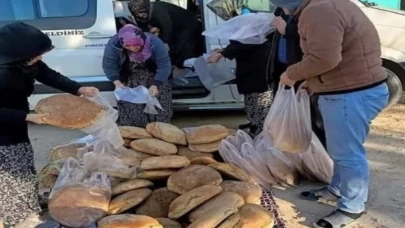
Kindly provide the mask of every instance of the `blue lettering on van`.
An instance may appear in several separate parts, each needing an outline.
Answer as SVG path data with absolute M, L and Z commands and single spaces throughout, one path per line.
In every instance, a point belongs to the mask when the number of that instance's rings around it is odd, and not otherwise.
M 83 47 L 87 48 L 91 48 L 96 47 L 94 48 L 100 47 L 104 47 L 108 44 L 87 44 Z
M 51 36 L 69 36 L 80 35 L 84 35 L 84 31 L 80 30 L 63 30 L 61 31 L 56 31 L 48 32 L 44 32 L 46 35 Z

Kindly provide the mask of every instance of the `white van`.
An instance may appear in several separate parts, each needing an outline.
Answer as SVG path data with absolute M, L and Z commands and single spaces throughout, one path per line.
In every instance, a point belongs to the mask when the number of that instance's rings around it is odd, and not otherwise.
M 116 18 L 129 16 L 127 5 L 129 1 L 100 0 L 0 0 L 0 26 L 13 21 L 20 20 L 37 27 L 50 36 L 55 46 L 54 50 L 44 56 L 44 60 L 49 66 L 67 76 L 85 85 L 97 86 L 104 96 L 114 105 L 113 84 L 108 81 L 103 72 L 101 65 L 104 49 L 110 37 L 117 33 Z M 405 13 L 401 11 L 396 11 L 370 7 L 357 0 L 353 0 L 374 22 L 381 35 L 383 49 L 384 67 L 388 69 L 390 77 L 391 103 L 397 103 L 402 94 L 402 85 L 405 85 L 405 70 L 401 65 L 405 60 L 405 40 L 401 37 L 405 30 Z M 237 93 L 236 85 L 232 82 L 220 86 L 210 91 L 202 85 L 197 76 L 193 78 L 187 78 L 187 83 L 173 83 L 173 97 L 175 109 L 243 109 L 243 96 Z M 217 25 L 223 21 L 205 6 L 212 0 L 203 0 L 204 5 L 202 18 L 206 29 Z M 35 93 L 30 99 L 30 103 L 34 107 L 38 100 L 59 92 L 41 84 L 36 84 Z M 246 5 L 253 10 L 270 11 L 274 8 L 267 0 L 246 0 Z M 228 45 L 226 40 L 206 39 L 206 51 Z M 185 8 L 187 7 L 187 0 L 165 0 Z

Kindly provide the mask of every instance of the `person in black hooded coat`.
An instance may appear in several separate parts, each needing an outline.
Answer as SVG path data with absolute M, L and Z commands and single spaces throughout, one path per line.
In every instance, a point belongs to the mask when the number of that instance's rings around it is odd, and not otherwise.
M 38 185 L 34 163 L 34 152 L 28 134 L 28 123 L 43 124 L 42 119 L 47 115 L 39 114 L 30 114 L 28 98 L 34 91 L 34 83 L 37 81 L 65 92 L 77 95 L 93 96 L 99 91 L 92 87 L 84 87 L 51 69 L 42 60 L 42 55 L 53 48 L 50 38 L 39 30 L 29 25 L 19 22 L 6 25 L 0 29 L 0 152 L 0 225 L 13 226 L 23 223 L 28 218 L 39 215 L 41 209 L 39 204 Z M 28 225 L 20 225 L 20 227 L 28 227 Z
M 179 68 L 184 68 L 184 61 L 191 58 L 201 56 L 204 51 L 204 38 L 202 35 L 203 29 L 202 24 L 194 13 L 176 5 L 162 1 L 154 2 L 150 2 L 150 0 L 131 0 L 128 7 L 136 22 L 138 27 L 142 29 L 145 32 L 149 32 L 149 26 L 159 28 L 159 38 L 169 46 L 169 52 L 171 61 L 173 65 Z

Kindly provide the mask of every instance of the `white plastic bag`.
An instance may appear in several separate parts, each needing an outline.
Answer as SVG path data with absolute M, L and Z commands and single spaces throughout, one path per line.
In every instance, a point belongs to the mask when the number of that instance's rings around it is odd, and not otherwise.
M 262 151 L 257 150 L 252 144 L 248 143 L 243 143 L 240 151 L 242 155 L 242 159 L 243 157 L 249 165 L 246 166 L 247 172 L 257 180 L 261 186 L 267 190 L 271 190 L 271 186 L 278 184 L 276 179 L 275 179 L 266 163 L 266 154 L 262 153 Z
M 258 153 L 263 154 L 262 160 L 266 164 L 272 175 L 279 184 L 283 186 L 292 186 L 296 185 L 297 177 L 297 171 L 293 163 L 279 150 L 272 146 L 271 142 L 265 138 L 263 132 L 256 137 L 255 142 L 255 148 Z
M 78 160 L 73 158 L 70 158 L 66 159 L 61 170 L 60 169 L 59 175 L 52 189 L 50 196 L 51 199 L 54 194 L 54 193 L 59 191 L 65 187 L 70 185 L 81 184 L 87 176 L 87 172 L 85 168 L 81 166 Z
M 128 102 L 136 104 L 146 104 L 146 106 L 144 110 L 144 112 L 151 114 L 158 114 L 156 107 L 160 109 L 161 110 L 163 110 L 157 98 L 150 95 L 148 90 L 146 87 L 142 86 L 138 86 L 134 88 L 119 88 L 114 91 L 117 100 L 125 101 Z
M 118 148 L 122 146 L 124 142 L 120 134 L 119 129 L 116 123 L 118 116 L 118 111 L 113 108 L 106 100 L 99 96 L 93 97 L 87 98 L 90 100 L 106 107 L 106 114 L 99 120 L 95 123 L 88 127 L 81 129 L 84 132 L 102 140 L 107 140 L 115 147 L 113 148 Z
M 322 182 L 326 183 L 330 183 L 333 175 L 333 161 L 328 154 L 320 141 L 317 136 L 313 133 L 311 145 L 308 151 L 302 154 L 303 163 L 304 167 L 311 176 L 315 179 Z
M 219 148 L 219 152 L 221 156 L 226 162 L 231 163 L 237 166 L 242 169 L 255 179 L 264 189 L 270 190 L 273 184 L 277 184 L 277 182 L 270 173 L 266 163 L 265 154 L 258 151 L 254 148 L 253 141 L 249 135 L 244 132 L 239 130 L 235 136 L 229 136 L 223 140 Z
M 207 63 L 205 58 L 202 56 L 197 58 L 195 62 L 194 67 L 203 85 L 209 90 L 211 90 L 216 87 L 234 79 L 235 79 L 235 75 L 233 71 L 235 67 L 233 62 L 222 59 L 216 63 Z
M 80 165 L 78 161 L 72 158 L 68 158 L 59 176 L 51 193 L 49 203 L 49 210 L 51 215 L 55 220 L 64 225 L 70 227 L 85 227 L 95 222 L 107 214 L 111 195 L 111 184 L 106 174 L 102 173 L 93 173 L 88 177 L 85 169 Z
M 229 20 L 214 28 L 204 31 L 202 35 L 213 38 L 232 40 L 238 41 L 245 44 L 261 44 L 268 40 L 267 39 L 266 36 L 273 32 L 275 28 L 270 24 L 274 17 L 274 14 L 270 13 L 251 13 L 249 14 L 237 16 Z
M 284 152 L 299 153 L 307 151 L 311 142 L 312 133 L 310 111 L 310 99 L 307 91 L 299 89 L 296 93 L 294 88 L 288 89 L 284 86 L 280 85 L 264 124 L 264 132 L 269 141 L 278 149 Z
M 115 177 L 125 179 L 130 179 L 135 177 L 136 172 L 136 168 L 131 168 L 123 163 L 120 159 L 113 155 L 117 152 L 113 147 L 108 141 L 98 141 L 94 146 L 93 151 L 86 153 L 83 157 L 83 163 L 86 170 L 91 173 L 96 172 L 102 172 L 106 173 L 109 177 Z

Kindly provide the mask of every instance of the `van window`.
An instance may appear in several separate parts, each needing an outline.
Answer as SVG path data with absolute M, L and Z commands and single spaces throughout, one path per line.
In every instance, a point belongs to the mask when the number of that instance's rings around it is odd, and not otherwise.
M 97 0 L 0 0 L 0 27 L 8 23 L 16 21 L 22 21 L 32 25 L 42 30 L 80 29 L 90 28 L 95 22 L 96 18 Z
M 276 7 L 270 2 L 272 1 L 266 0 L 247 0 L 245 1 L 248 8 L 255 11 L 266 12 L 274 12 Z

